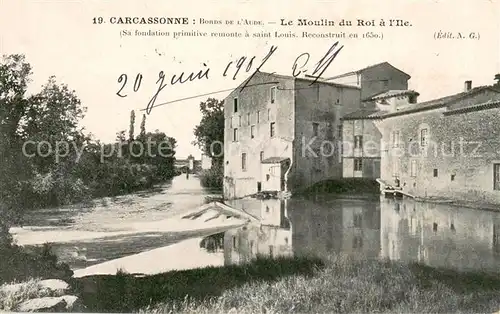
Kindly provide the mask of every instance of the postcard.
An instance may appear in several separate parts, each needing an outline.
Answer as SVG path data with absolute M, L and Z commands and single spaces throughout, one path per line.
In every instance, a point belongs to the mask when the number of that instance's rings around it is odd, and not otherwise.
M 0 0 L 0 311 L 194 313 L 499 312 L 500 300 L 500 2 L 496 0 L 457 0 L 213 1 L 187 0 L 180 2 L 156 0 L 32 1 Z

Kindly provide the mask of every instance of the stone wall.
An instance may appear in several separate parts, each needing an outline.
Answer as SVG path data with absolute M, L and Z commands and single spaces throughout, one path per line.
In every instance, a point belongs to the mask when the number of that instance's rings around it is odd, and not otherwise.
M 317 84 L 311 85 L 310 81 L 296 80 L 296 107 L 294 163 L 293 174 L 296 186 L 305 187 L 329 178 L 340 178 L 342 174 L 342 162 L 339 145 L 342 140 L 338 130 L 341 125 L 341 119 L 345 114 L 353 112 L 360 108 L 360 89 L 353 87 L 346 87 L 327 84 Z M 313 123 L 317 124 L 317 134 L 314 134 Z
M 500 204 L 500 191 L 493 190 L 493 164 L 500 162 L 500 108 L 451 115 L 444 115 L 445 109 L 440 109 L 392 117 L 376 122 L 383 135 L 385 149 L 382 154 L 381 175 L 383 180 L 394 182 L 394 172 L 397 172 L 403 189 L 412 194 L 419 197 L 441 197 L 476 202 L 483 202 Z M 393 131 L 400 131 L 400 147 L 392 147 L 391 138 Z M 428 143 L 425 148 L 420 145 L 422 128 L 428 130 Z
M 261 171 L 261 158 L 275 157 L 277 156 L 290 158 L 292 154 L 291 140 L 294 133 L 294 89 L 293 79 L 285 77 L 271 75 L 264 73 L 257 73 L 250 81 L 245 89 L 241 93 L 238 88 L 230 94 L 225 100 L 224 176 L 224 197 L 229 198 L 240 197 L 256 193 L 258 184 L 265 175 Z M 272 86 L 280 88 L 276 90 L 276 101 L 271 104 L 271 90 Z M 246 153 L 246 169 L 242 169 L 242 153 Z M 234 113 L 233 102 L 236 96 L 238 100 L 238 111 Z M 275 137 L 270 136 L 270 123 L 274 123 Z M 234 128 L 238 128 L 238 141 L 233 141 Z
M 359 119 L 355 120 L 344 120 L 342 129 L 343 135 L 342 141 L 343 147 L 343 177 L 355 177 L 376 178 L 380 178 L 380 146 L 382 135 L 376 126 L 374 120 L 366 119 Z M 362 171 L 354 171 L 354 158 L 361 158 L 362 162 Z M 362 149 L 354 149 L 355 136 L 359 136 L 362 136 Z

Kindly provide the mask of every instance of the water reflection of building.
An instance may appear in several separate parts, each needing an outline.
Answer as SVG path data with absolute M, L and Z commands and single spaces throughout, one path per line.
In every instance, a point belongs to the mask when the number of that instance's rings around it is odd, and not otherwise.
M 328 255 L 334 253 L 361 254 L 367 257 L 377 257 L 380 250 L 380 214 L 377 202 L 349 200 L 318 200 L 314 201 L 303 199 L 291 199 L 289 203 L 289 213 L 294 226 L 293 242 L 295 254 L 302 254 Z
M 259 222 L 253 222 L 243 227 L 225 232 L 224 238 L 224 260 L 226 265 L 242 263 L 250 261 L 258 256 L 276 257 L 279 256 L 290 256 L 293 254 L 292 249 L 292 226 L 287 214 L 287 200 L 272 199 L 262 200 L 251 199 L 235 201 L 232 205 L 237 208 L 242 209 L 259 218 Z
M 226 232 L 224 239 L 224 251 L 226 264 L 245 262 L 250 260 L 258 255 L 271 256 L 312 255 L 324 256 L 329 254 L 342 252 L 350 254 L 360 253 L 364 256 L 373 257 L 378 257 L 380 249 L 380 214 L 377 202 L 349 200 L 313 200 L 300 199 L 280 200 L 274 199 L 266 200 L 244 199 L 231 201 L 230 205 L 244 210 L 260 219 L 261 224 L 249 224 L 242 228 Z
M 448 205 L 417 202 L 409 200 L 396 200 L 381 198 L 381 255 L 388 258 L 406 261 L 418 261 L 434 267 L 450 267 L 463 270 L 470 269 L 486 269 L 498 271 L 500 264 L 500 213 L 461 208 Z

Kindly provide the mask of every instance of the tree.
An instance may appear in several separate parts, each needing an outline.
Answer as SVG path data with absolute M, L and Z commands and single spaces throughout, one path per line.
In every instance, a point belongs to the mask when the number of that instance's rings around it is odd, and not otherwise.
M 144 153 L 143 163 L 153 166 L 155 169 L 155 175 L 158 181 L 162 181 L 173 177 L 175 169 L 175 157 L 176 139 L 169 137 L 164 133 L 157 130 L 154 132 L 149 132 L 145 135 L 149 144 L 145 145 L 145 149 L 149 151 Z
M 31 73 L 31 66 L 25 61 L 25 57 L 21 55 L 13 55 L 9 56 L 4 56 L 0 61 L 0 154 L 1 158 L 0 169 L 0 248 L 10 245 L 12 239 L 8 231 L 10 225 L 18 219 L 21 215 L 20 210 L 21 208 L 18 196 L 21 190 L 25 188 L 27 179 L 29 179 L 31 172 L 30 166 L 22 152 L 22 139 L 20 135 L 19 128 L 27 107 L 28 102 L 25 96 Z
M 19 123 L 25 112 L 27 105 L 27 101 L 25 97 L 27 86 L 30 81 L 29 77 L 32 73 L 30 64 L 26 62 L 24 55 L 13 55 L 9 56 L 4 56 L 0 64 L 0 133 L 5 141 L 9 141 L 17 137 L 17 132 Z
M 18 128 L 24 141 L 44 142 L 48 142 L 53 150 L 59 143 L 64 143 L 64 146 L 60 146 L 60 149 L 68 149 L 68 153 L 64 160 L 74 163 L 76 151 L 74 149 L 75 145 L 68 144 L 84 141 L 83 129 L 79 127 L 79 123 L 84 116 L 86 109 L 81 103 L 74 90 L 70 90 L 66 84 L 57 84 L 55 76 L 51 76 L 40 92 L 27 100 L 27 105 L 24 114 L 21 119 L 21 126 Z M 58 162 L 54 153 L 47 156 L 40 156 L 40 154 L 36 154 L 30 159 L 39 173 L 48 173 Z M 34 150 L 33 145 L 28 148 Z
M 223 158 L 224 130 L 224 102 L 213 98 L 209 98 L 204 102 L 200 102 L 200 110 L 202 114 L 202 118 L 199 124 L 194 129 L 195 140 L 193 144 L 199 147 L 204 154 L 212 158 L 213 163 L 222 163 Z
M 143 138 L 146 134 L 145 123 L 146 125 L 146 114 L 143 114 L 143 115 L 140 127 L 140 137 L 142 137 Z
M 129 133 L 129 140 L 130 142 L 134 141 L 134 129 L 135 117 L 135 113 L 133 109 L 131 112 L 130 120 Z
M 0 61 L 0 154 L 1 158 L 0 169 L 0 249 L 10 246 L 12 238 L 9 232 L 9 226 L 20 218 L 22 206 L 18 196 L 22 190 L 26 188 L 27 182 L 31 175 L 31 168 L 25 157 L 22 153 L 22 140 L 19 130 L 24 113 L 25 114 L 28 102 L 25 96 L 31 73 L 31 66 L 25 61 L 25 57 L 21 55 L 13 55 L 9 56 L 4 56 Z

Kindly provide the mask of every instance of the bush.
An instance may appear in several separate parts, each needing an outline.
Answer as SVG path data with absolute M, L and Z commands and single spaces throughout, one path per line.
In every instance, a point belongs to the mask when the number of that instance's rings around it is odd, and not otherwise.
M 344 178 L 342 179 L 326 180 L 317 183 L 299 192 L 299 194 L 319 194 L 323 193 L 340 194 L 380 194 L 380 190 L 378 182 L 376 180 L 363 178 Z
M 215 166 L 210 169 L 202 171 L 199 176 L 201 183 L 202 186 L 207 188 L 222 189 L 223 185 L 223 169 L 224 168 Z
M 2 267 L 0 267 L 0 284 L 15 281 L 24 281 L 32 278 L 49 279 L 56 279 L 69 280 L 74 273 L 67 264 L 59 262 L 56 255 L 52 253 L 50 244 L 46 244 L 41 247 L 27 248 L 21 247 L 16 245 L 0 248 L 0 255 L 2 259 Z

